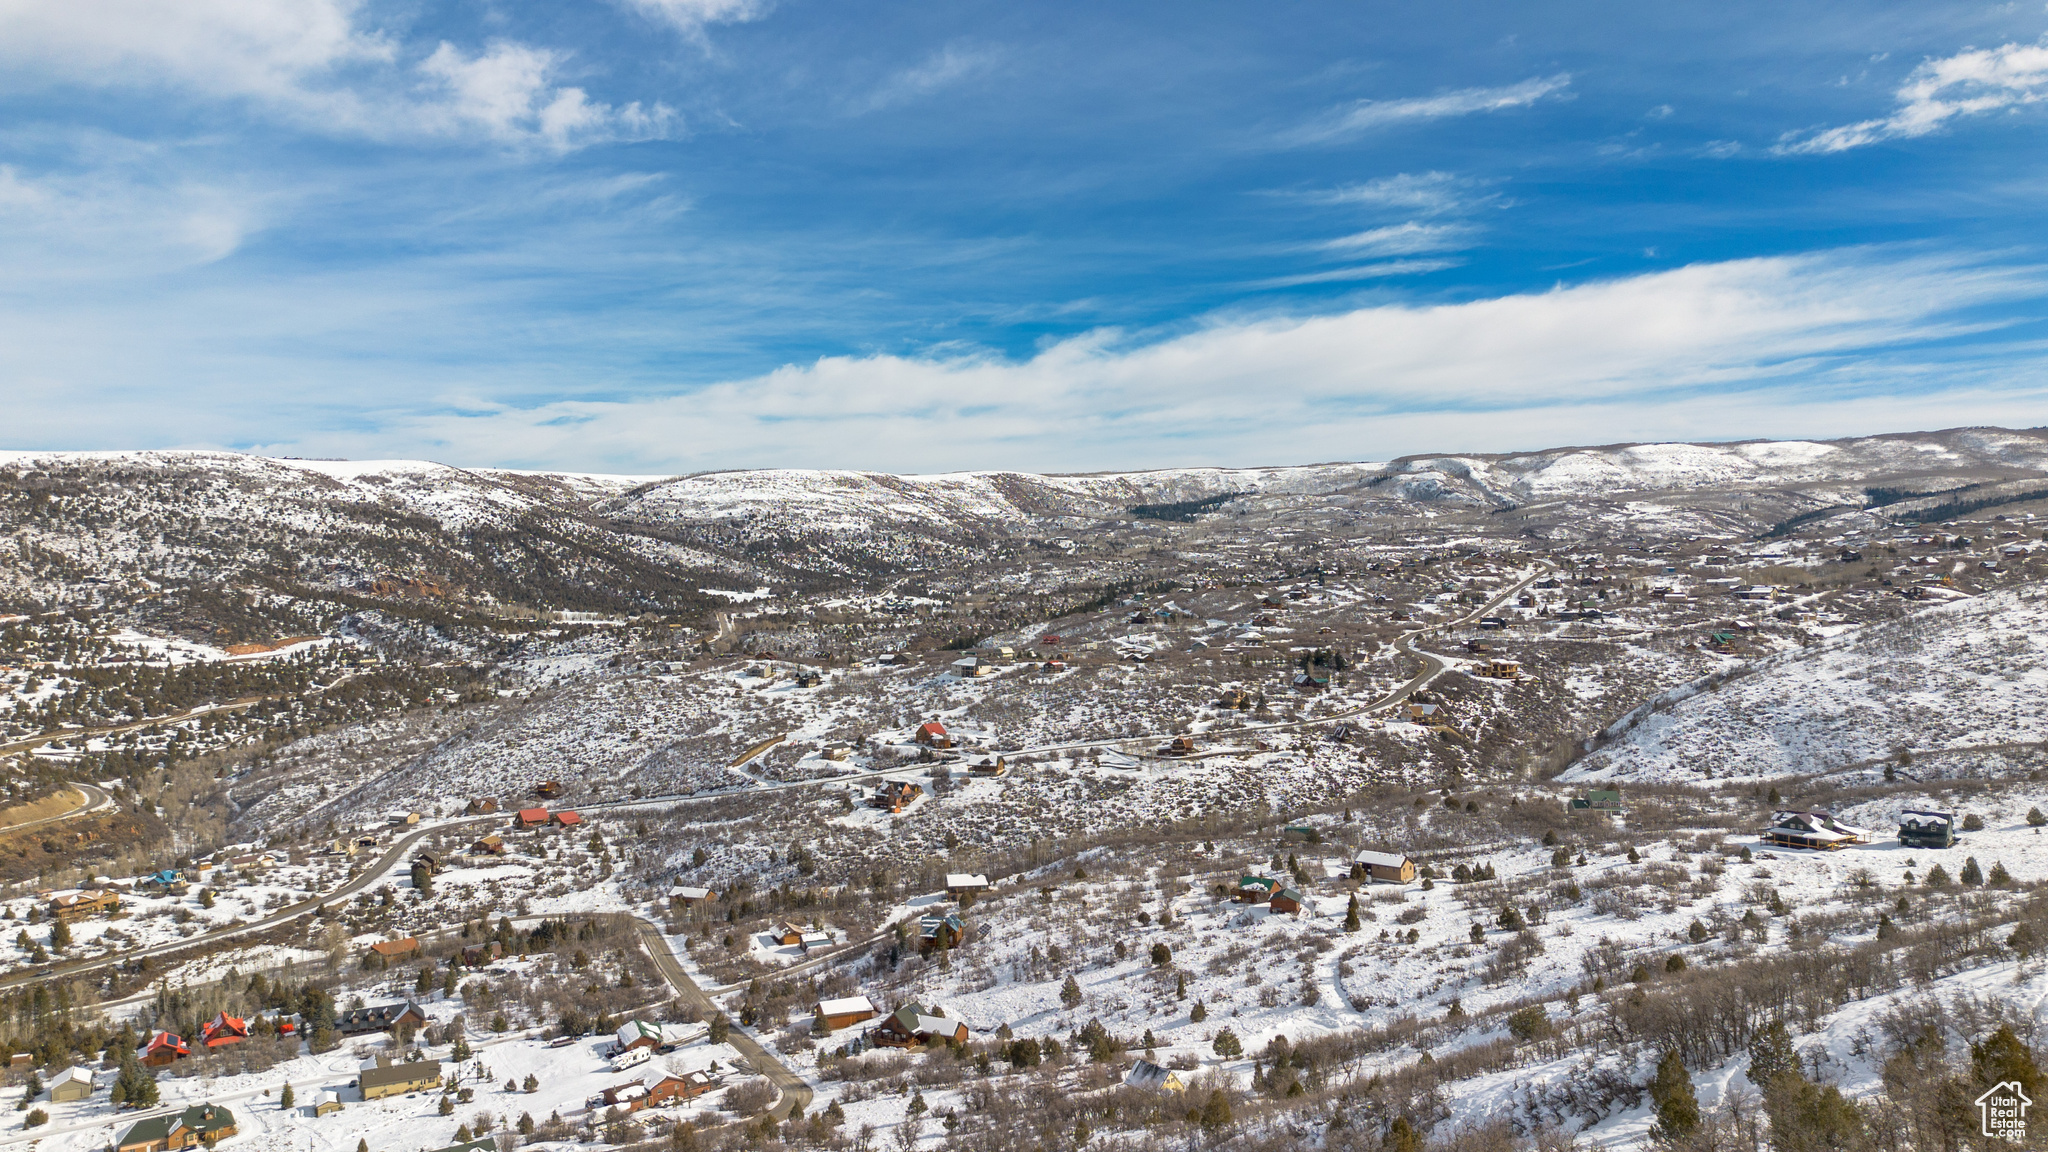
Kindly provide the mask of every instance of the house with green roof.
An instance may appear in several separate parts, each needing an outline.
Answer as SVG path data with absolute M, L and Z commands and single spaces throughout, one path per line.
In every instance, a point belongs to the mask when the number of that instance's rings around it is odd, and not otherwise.
M 181 1113 L 150 1117 L 137 1122 L 119 1139 L 115 1152 L 176 1152 L 199 1145 L 211 1145 L 236 1133 L 237 1123 L 233 1113 L 222 1105 L 204 1103 L 190 1106 Z

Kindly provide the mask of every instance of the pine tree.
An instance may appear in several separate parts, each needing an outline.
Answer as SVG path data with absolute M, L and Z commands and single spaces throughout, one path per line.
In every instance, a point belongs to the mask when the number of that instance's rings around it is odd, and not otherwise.
M 1213 1049 L 1217 1055 L 1230 1059 L 1242 1056 L 1243 1052 L 1242 1042 L 1231 1029 L 1225 1028 L 1218 1032 L 1213 1042 Z
M 1190 1011 L 1190 1021 L 1193 1023 L 1199 1023 L 1205 1020 L 1207 1014 L 1205 1005 L 1201 1001 L 1197 1001 Z
M 1674 1050 L 1665 1053 L 1659 1062 L 1655 1076 L 1648 1087 L 1648 1093 L 1656 1105 L 1658 1117 L 1653 1134 L 1664 1140 L 1677 1140 L 1689 1135 L 1698 1128 L 1701 1117 L 1692 1082 L 1679 1054 Z
M 1175 994 L 1177 1000 L 1185 1000 L 1187 996 L 1186 985 L 1186 978 L 1185 973 L 1176 973 L 1176 989 Z
M 1232 1111 L 1227 1097 L 1221 1090 L 1212 1092 L 1201 1113 L 1201 1122 L 1204 1127 L 1214 1130 L 1227 1126 L 1233 1122 Z
M 292 1086 L 287 1080 L 282 1087 L 279 1098 L 279 1107 L 284 1110 L 291 1110 L 295 1105 L 295 1098 Z
M 1968 857 L 1960 874 L 1960 882 L 1966 886 L 1978 886 L 1983 883 L 1984 877 L 1981 869 L 1974 857 Z
M 2044 814 L 2039 807 L 2035 806 L 2028 811 L 2026 818 L 2029 825 L 2037 828 L 2048 824 L 2048 814 Z
M 1381 1152 L 1423 1152 L 1424 1140 L 1405 1116 L 1398 1116 L 1390 1125 L 1381 1142 Z
M 1482 944 L 1485 940 L 1485 928 L 1480 924 L 1475 922 L 1470 926 L 1469 937 L 1474 944 Z
M 1342 930 L 1346 933 L 1354 933 L 1360 930 L 1362 924 L 1359 905 L 1355 892 L 1349 898 L 1346 915 L 1342 925 Z
M 2008 886 L 2013 883 L 2013 879 L 2008 871 L 2004 867 L 2001 861 L 1995 861 L 1987 879 L 1987 883 L 1993 886 Z
M 1150 956 L 1152 964 L 1156 966 L 1165 966 L 1172 962 L 1172 951 L 1166 943 L 1155 943 L 1151 950 Z
M 1749 1046 L 1750 1065 L 1747 1074 L 1748 1079 L 1759 1087 L 1768 1091 L 1773 1081 L 1786 1074 L 1797 1075 L 1799 1063 L 1789 1032 L 1782 1020 L 1776 1020 L 1754 1033 Z
M 1075 978 L 1070 974 L 1062 986 L 1060 993 L 1060 999 L 1063 1005 L 1070 1009 L 1077 1007 L 1083 1001 L 1083 993 Z
M 2042 1074 L 2036 1063 L 2034 1053 L 2014 1032 L 2009 1025 L 2002 1025 L 1981 1043 L 1971 1045 L 1972 1069 L 1978 1092 L 2003 1082 L 2018 1081 L 2023 1092 L 2032 1098 L 2044 1090 Z
M 52 950 L 61 951 L 69 948 L 73 941 L 72 935 L 68 923 L 61 919 L 57 919 L 52 927 L 50 937 L 49 946 Z

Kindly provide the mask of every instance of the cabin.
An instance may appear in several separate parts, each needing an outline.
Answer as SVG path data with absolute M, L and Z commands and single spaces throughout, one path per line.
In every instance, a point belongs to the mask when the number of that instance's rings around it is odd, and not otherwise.
M 428 850 L 421 850 L 412 857 L 412 864 L 415 869 L 422 868 L 430 875 L 436 874 L 444 869 L 444 864 L 441 858 Z
M 418 955 L 420 947 L 417 937 L 407 937 L 396 940 L 375 942 L 369 946 L 369 952 L 387 961 L 399 960 Z
M 483 968 L 505 955 L 502 940 L 492 939 L 479 944 L 462 947 L 459 956 L 460 965 L 467 968 Z
M 202 1027 L 201 1036 L 203 1044 L 208 1050 L 242 1042 L 250 1037 L 250 1029 L 247 1019 L 230 1016 L 223 1012 Z
M 1350 874 L 1351 878 L 1369 882 L 1412 883 L 1417 877 L 1417 867 L 1415 861 L 1403 854 L 1368 850 L 1355 854 Z
M 190 1049 L 181 1036 L 158 1030 L 144 1047 L 138 1061 L 146 1067 L 164 1067 L 190 1054 Z
M 492 798 L 473 798 L 468 801 L 464 811 L 470 815 L 480 815 L 496 813 L 499 809 L 498 802 Z
M 400 827 L 417 825 L 421 819 L 420 813 L 413 811 L 398 811 L 385 814 L 387 826 Z
M 983 758 L 970 765 L 969 772 L 971 776 L 990 778 L 1001 777 L 1007 773 L 1007 763 L 1005 757 L 998 755 Z
M 1272 894 L 1267 906 L 1275 913 L 1298 914 L 1302 909 L 1304 901 L 1303 893 L 1296 889 L 1287 886 Z
M 441 1083 L 441 1066 L 438 1060 L 423 1060 L 393 1063 L 382 1057 L 361 1067 L 357 1083 L 366 1101 L 437 1089 Z
M 1241 689 L 1232 688 L 1224 691 L 1216 701 L 1217 707 L 1235 710 L 1248 710 L 1253 707 L 1253 699 L 1251 695 Z
M 338 1093 L 332 1090 L 323 1090 L 316 1096 L 313 1110 L 315 1117 L 328 1115 L 343 1110 L 343 1105 Z
M 520 809 L 515 816 L 515 828 L 522 829 L 538 828 L 547 824 L 549 820 L 550 812 L 544 807 Z
M 1508 625 L 1507 619 L 1497 616 L 1487 616 L 1480 619 L 1477 625 L 1484 630 L 1498 630 L 1505 629 Z
M 1451 725 L 1450 715 L 1441 705 L 1433 703 L 1417 703 L 1412 701 L 1407 704 L 1410 722 L 1428 727 L 1444 728 Z
M 921 1005 L 910 1002 L 886 1018 L 869 1036 L 874 1044 L 881 1047 L 912 1048 L 949 1041 L 964 1044 L 971 1034 L 963 1022 L 926 1012 Z
M 827 947 L 833 942 L 830 933 L 822 930 L 811 930 L 801 934 L 797 942 L 800 951 L 807 954 L 815 948 Z
M 978 895 L 988 890 L 990 883 L 984 874 L 969 874 L 949 873 L 944 880 L 947 893 L 956 898 L 966 895 Z
M 1328 733 L 1327 737 L 1330 741 L 1341 744 L 1349 745 L 1361 739 L 1363 734 L 1359 729 L 1348 723 L 1340 723 Z
M 403 1002 L 389 1003 L 352 1010 L 339 1015 L 336 1022 L 336 1030 L 343 1036 L 352 1036 L 389 1031 L 401 1025 L 409 1025 L 416 1028 L 426 1024 L 427 1015 L 415 1002 L 408 1000 Z
M 1163 756 L 1184 756 L 1192 754 L 1197 750 L 1197 744 L 1193 737 L 1188 735 L 1182 735 L 1176 737 L 1166 745 L 1159 749 L 1159 754 Z
M 1130 1087 L 1160 1091 L 1183 1092 L 1187 1088 L 1178 1073 L 1145 1059 L 1139 1059 L 1125 1077 L 1124 1083 Z
M 1264 904 L 1281 888 L 1279 881 L 1260 876 L 1244 875 L 1238 883 L 1235 902 L 1250 904 Z
M 928 915 L 920 918 L 918 932 L 920 951 L 948 950 L 959 947 L 969 939 L 972 930 L 957 912 L 942 915 Z
M 1477 670 L 1477 675 L 1493 679 L 1514 680 L 1522 677 L 1519 662 L 1507 660 L 1496 659 L 1487 662 Z
M 824 678 L 821 674 L 813 671 L 806 671 L 798 675 L 795 682 L 797 687 L 807 689 L 821 686 Z
M 1760 835 L 1761 841 L 1773 847 L 1816 850 L 1837 850 L 1855 843 L 1869 843 L 1872 835 L 1869 831 L 1839 822 L 1829 813 L 1821 811 L 1804 812 L 1787 810 L 1774 813 L 1770 824 Z
M 553 813 L 549 819 L 549 823 L 553 826 L 566 829 L 580 827 L 584 822 L 580 814 L 572 810 L 564 810 Z
M 848 997 L 821 1000 L 814 1009 L 814 1015 L 819 1025 L 827 1032 L 839 1030 L 874 1018 L 881 1014 L 865 994 Z
M 1955 834 L 1958 824 L 1955 813 L 1921 810 L 1908 810 L 1900 813 L 1898 839 L 1901 847 L 1939 849 L 1952 847 L 1959 841 Z
M 961 678 L 978 678 L 990 675 L 996 671 L 996 667 L 984 658 L 976 656 L 963 658 L 952 662 L 949 667 L 955 676 Z
M 655 1023 L 633 1020 L 621 1025 L 614 1033 L 615 1045 L 611 1054 L 614 1058 L 623 1053 L 645 1049 L 657 1052 L 665 1052 L 708 1035 L 708 1026 L 665 1023 Z
M 222 1105 L 203 1103 L 186 1108 L 183 1112 L 150 1117 L 136 1123 L 115 1144 L 115 1152 L 175 1152 L 203 1144 L 209 1146 L 236 1134 L 237 1124 L 233 1113 Z
M 946 729 L 939 721 L 933 720 L 921 724 L 915 731 L 913 739 L 915 743 L 928 747 L 942 749 L 950 749 L 953 745 L 953 741 Z
M 1043 665 L 1043 671 L 1047 673 L 1060 673 L 1066 671 L 1070 665 L 1062 658 L 1055 657 L 1046 661 Z
M 799 944 L 805 934 L 805 929 L 790 922 L 785 922 L 767 934 L 780 945 L 791 946 Z
M 1587 791 L 1578 797 L 1572 799 L 1569 806 L 1571 810 L 1578 811 L 1592 810 L 1597 811 L 1620 811 L 1622 807 L 1621 794 L 1618 790 L 1604 789 L 1596 789 Z
M 716 902 L 720 896 L 717 892 L 706 887 L 677 885 L 670 890 L 669 899 L 673 905 L 700 905 Z
M 120 903 L 118 895 L 109 889 L 100 891 L 70 894 L 56 897 L 51 900 L 49 908 L 51 916 L 60 922 L 75 923 L 98 914 L 119 911 Z
M 1291 682 L 1294 690 L 1314 694 L 1327 690 L 1330 683 L 1330 677 L 1327 673 L 1314 669 L 1296 672 Z
M 532 790 L 533 795 L 540 798 L 550 800 L 560 798 L 565 792 L 564 786 L 559 780 L 545 780 L 535 785 Z
M 898 814 L 925 793 L 922 786 L 912 781 L 886 781 L 877 790 L 869 802 L 870 807 Z
M 470 848 L 471 852 L 478 855 L 501 856 L 506 854 L 508 848 L 501 836 L 493 833 L 485 836 L 472 844 Z
M 84 1068 L 73 1066 L 61 1073 L 50 1082 L 48 1090 L 50 1099 L 53 1103 L 72 1102 L 89 1098 L 94 1090 L 92 1073 Z
M 842 743 L 827 745 L 820 753 L 822 758 L 830 761 L 841 762 L 848 760 L 852 754 L 852 746 Z

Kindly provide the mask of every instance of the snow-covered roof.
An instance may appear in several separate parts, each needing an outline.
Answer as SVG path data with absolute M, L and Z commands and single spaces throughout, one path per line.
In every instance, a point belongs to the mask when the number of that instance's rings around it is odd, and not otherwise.
M 820 1000 L 817 1011 L 822 1015 L 833 1016 L 860 1013 L 876 1013 L 877 1009 L 866 995 Z
M 977 887 L 987 887 L 989 883 L 985 875 L 979 874 L 966 874 L 950 873 L 946 875 L 945 886 L 949 889 Z
M 1401 868 L 1409 859 L 1401 854 L 1366 850 L 1358 852 L 1353 861 L 1362 865 L 1395 868 Z

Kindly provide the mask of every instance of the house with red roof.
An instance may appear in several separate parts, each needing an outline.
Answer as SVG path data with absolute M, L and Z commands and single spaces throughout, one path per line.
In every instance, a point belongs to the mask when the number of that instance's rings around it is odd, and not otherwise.
M 550 814 L 546 808 L 542 807 L 520 809 L 517 813 L 515 819 L 515 826 L 523 829 L 540 827 L 548 823 Z
M 249 1038 L 250 1030 L 246 1019 L 229 1016 L 224 1012 L 219 1014 L 202 1028 L 202 1041 L 205 1047 L 211 1049 L 238 1043 Z
M 158 1030 L 144 1047 L 139 1061 L 146 1066 L 157 1067 L 168 1066 L 177 1059 L 190 1055 L 190 1049 L 181 1036 Z
M 583 825 L 583 820 L 579 813 L 572 810 L 555 812 L 549 820 L 553 825 L 564 828 L 571 828 Z
M 915 730 L 914 741 L 921 745 L 937 748 L 951 748 L 953 741 L 945 728 L 939 721 L 933 720 L 924 723 Z

